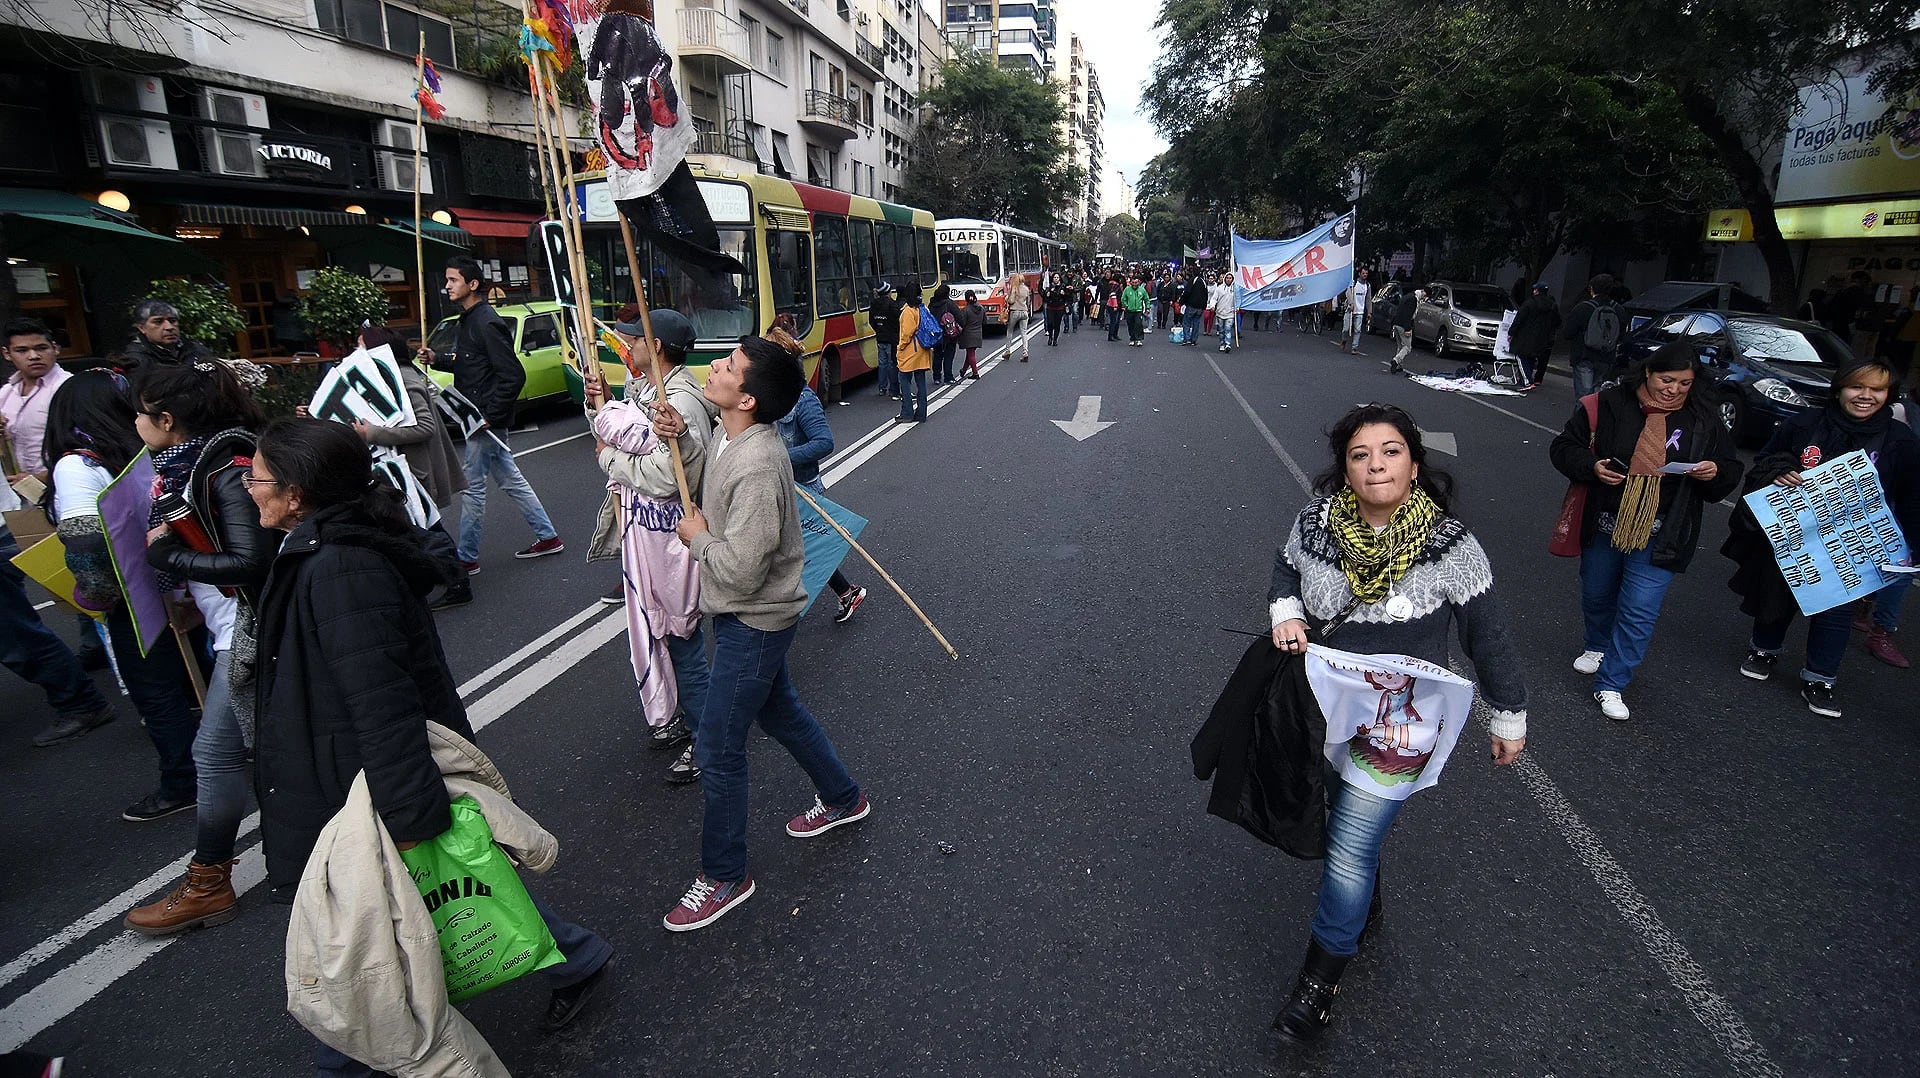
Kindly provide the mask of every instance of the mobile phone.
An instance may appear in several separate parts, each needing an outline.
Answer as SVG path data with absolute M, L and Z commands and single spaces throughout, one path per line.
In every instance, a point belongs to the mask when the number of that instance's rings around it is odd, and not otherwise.
M 1603 460 L 1609 469 L 1617 473 L 1626 474 L 1629 470 L 1629 465 L 1617 458 L 1610 457 Z

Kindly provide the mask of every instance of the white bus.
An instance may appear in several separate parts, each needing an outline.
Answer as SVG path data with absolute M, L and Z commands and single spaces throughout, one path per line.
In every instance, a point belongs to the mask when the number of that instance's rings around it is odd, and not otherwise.
M 976 291 L 990 323 L 1003 325 L 1008 321 L 1003 290 L 1009 276 L 1017 272 L 1027 276 L 1034 310 L 1039 308 L 1043 273 L 1064 265 L 1068 248 L 1064 242 L 1018 228 L 980 219 L 943 219 L 935 222 L 937 253 L 940 274 L 957 302 L 963 302 L 966 291 Z

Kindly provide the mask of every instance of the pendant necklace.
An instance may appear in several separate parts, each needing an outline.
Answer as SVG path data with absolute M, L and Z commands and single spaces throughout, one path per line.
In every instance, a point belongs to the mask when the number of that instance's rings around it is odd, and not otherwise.
M 1390 594 L 1384 605 L 1384 609 L 1390 619 L 1396 622 L 1404 622 L 1410 619 L 1413 613 L 1413 605 L 1410 599 L 1394 591 L 1394 582 L 1389 575 Z

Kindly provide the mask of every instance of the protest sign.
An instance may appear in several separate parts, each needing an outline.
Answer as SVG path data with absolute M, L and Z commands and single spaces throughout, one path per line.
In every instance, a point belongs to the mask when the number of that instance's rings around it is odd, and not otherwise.
M 136 632 L 143 657 L 171 626 L 155 573 L 145 557 L 156 474 L 147 451 L 143 449 L 101 493 L 97 505 L 111 559 Z
M 1306 660 L 1307 679 L 1326 719 L 1325 757 L 1351 786 L 1383 799 L 1402 800 L 1436 783 L 1469 716 L 1474 692 L 1472 683 L 1435 664 L 1399 654 L 1360 655 L 1309 644 Z
M 308 413 L 315 418 L 348 423 L 361 419 L 374 426 L 393 427 L 411 426 L 416 422 L 400 371 L 389 347 L 384 345 L 372 350 L 357 350 L 338 363 L 321 381 L 308 405 Z
M 1246 311 L 1276 311 L 1331 300 L 1353 286 L 1355 216 L 1351 211 L 1297 238 L 1276 241 L 1252 240 L 1233 234 L 1232 251 L 1237 310 Z
M 798 504 L 804 551 L 802 582 L 807 594 L 807 603 L 802 612 L 803 616 L 851 550 L 849 542 L 827 522 L 822 513 L 830 514 L 848 533 L 857 538 L 864 530 L 868 522 L 865 518 L 817 493 L 809 492 L 818 510 L 805 499 L 799 499 Z
M 372 448 L 374 476 L 402 493 L 408 518 L 417 528 L 431 528 L 440 521 L 440 515 L 430 495 L 411 470 L 402 452 L 392 447 L 378 446 Z
M 1896 577 L 1881 567 L 1910 561 L 1910 549 L 1888 505 L 1874 465 L 1865 452 L 1855 450 L 1801 472 L 1802 483 L 1791 487 L 1769 485 L 1746 495 L 1744 500 L 1771 544 L 1777 562 L 1803 614 L 1812 615 L 1880 591 Z

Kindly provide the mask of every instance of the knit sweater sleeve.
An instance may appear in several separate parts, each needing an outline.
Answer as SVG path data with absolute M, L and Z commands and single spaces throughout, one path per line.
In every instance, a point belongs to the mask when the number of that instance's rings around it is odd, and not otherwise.
M 1301 576 L 1296 559 L 1301 547 L 1302 523 L 1307 512 L 1313 511 L 1314 506 L 1310 506 L 1295 520 L 1284 545 L 1275 550 L 1273 571 L 1267 596 L 1270 625 L 1277 625 L 1286 620 L 1306 620 L 1306 611 L 1301 598 Z
M 1485 552 L 1474 537 L 1466 536 L 1461 551 L 1477 570 L 1466 577 L 1488 582 L 1477 594 L 1464 591 L 1450 599 L 1462 648 L 1475 670 L 1481 695 L 1492 712 L 1492 731 L 1495 737 L 1512 740 L 1526 738 L 1528 696 L 1514 642 L 1507 628 L 1506 617 L 1494 590 Z

